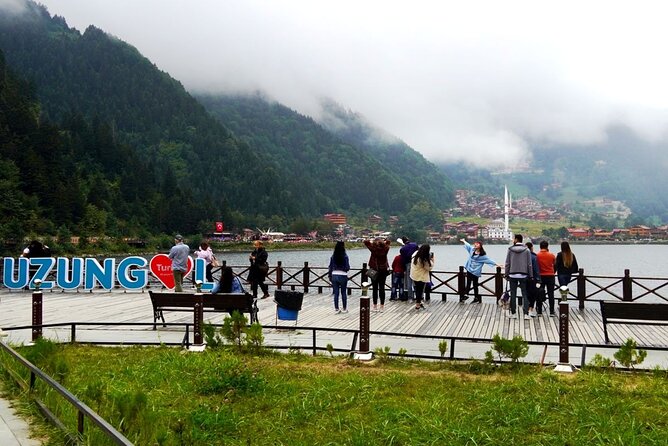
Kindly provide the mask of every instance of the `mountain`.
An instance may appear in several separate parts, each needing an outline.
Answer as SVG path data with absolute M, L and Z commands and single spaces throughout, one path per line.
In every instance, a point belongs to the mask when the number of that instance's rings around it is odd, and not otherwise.
M 197 95 L 198 100 L 237 136 L 251 146 L 256 147 L 289 177 L 288 181 L 295 181 L 297 187 L 313 191 L 309 198 L 323 210 L 352 210 L 365 209 L 369 211 L 380 210 L 391 213 L 406 213 L 416 202 L 427 201 L 436 207 L 447 203 L 450 191 L 446 185 L 440 188 L 442 196 L 432 190 L 427 191 L 421 184 L 422 176 L 415 177 L 410 173 L 415 169 L 413 159 L 421 160 L 428 164 L 420 155 L 408 148 L 403 150 L 412 154 L 395 152 L 395 156 L 392 160 L 392 154 L 384 153 L 381 160 L 370 148 L 345 139 L 326 130 L 311 118 L 298 113 L 257 93 L 252 95 Z M 409 159 L 404 170 L 400 169 L 402 156 Z M 299 176 L 294 176 L 294 168 L 299 165 Z M 436 180 L 433 189 L 439 188 Z M 325 196 L 326 191 L 336 192 Z M 436 179 L 441 180 L 442 173 Z
M 514 172 L 496 173 L 458 163 L 443 164 L 439 166 L 455 183 L 456 187 L 500 194 L 503 185 L 508 184 L 515 197 L 530 196 L 547 203 L 560 203 L 578 207 L 590 215 L 597 214 L 597 210 L 593 208 L 586 209 L 582 202 L 598 198 L 621 201 L 634 213 L 627 223 L 660 225 L 668 222 L 668 195 L 664 192 L 668 187 L 668 146 L 664 143 L 650 143 L 641 139 L 626 127 L 609 127 L 605 143 L 586 146 L 531 144 L 532 158 L 530 169 Z
M 192 213 L 179 230 L 184 232 L 195 231 L 221 218 L 231 226 L 277 226 L 300 216 L 318 216 L 327 212 L 356 212 L 403 213 L 416 201 L 424 199 L 424 190 L 398 176 L 365 150 L 348 143 L 324 130 L 309 118 L 300 116 L 277 104 L 260 111 L 257 117 L 248 116 L 243 108 L 215 118 L 173 78 L 161 71 L 133 47 L 91 25 L 83 34 L 68 26 L 64 18 L 51 16 L 43 6 L 27 1 L 27 11 L 20 16 L 4 13 L 0 17 L 0 49 L 5 52 L 7 63 L 15 71 L 29 80 L 40 103 L 40 119 L 61 125 L 74 117 L 106 124 L 114 143 L 130 147 L 140 160 L 151 168 L 151 174 L 160 184 L 172 184 L 196 202 L 195 207 L 206 207 L 205 213 Z M 170 215 L 186 211 L 174 208 Z
M 402 178 L 407 183 L 417 190 L 422 197 L 442 209 L 452 205 L 454 198 L 454 191 L 450 179 L 436 166 L 401 140 L 372 124 L 361 114 L 346 110 L 337 103 L 329 99 L 325 99 L 321 101 L 323 115 L 318 119 L 321 125 L 340 138 L 350 144 L 363 148 L 398 178 Z

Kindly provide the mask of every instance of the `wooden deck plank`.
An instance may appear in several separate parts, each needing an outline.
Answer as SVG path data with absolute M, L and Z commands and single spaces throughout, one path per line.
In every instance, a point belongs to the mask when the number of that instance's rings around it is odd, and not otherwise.
M 541 342 L 559 342 L 558 318 L 550 318 L 545 315 L 529 320 L 510 320 L 492 299 L 484 299 L 482 304 L 460 304 L 457 299 L 440 300 L 435 295 L 425 311 L 414 311 L 412 302 L 386 301 L 385 313 L 372 313 L 371 318 L 371 330 L 446 336 L 455 336 L 490 339 L 497 333 L 508 339 L 519 333 L 527 340 Z M 44 292 L 43 297 L 43 323 L 86 322 L 152 322 L 152 309 L 148 293 L 115 291 L 97 291 L 89 292 Z M 348 296 L 348 314 L 335 314 L 331 294 L 305 294 L 302 310 L 299 314 L 298 322 L 300 326 L 327 327 L 359 329 L 359 296 Z M 589 306 L 582 311 L 571 305 L 570 318 L 570 338 L 572 343 L 603 344 L 603 332 L 600 311 L 597 307 Z M 31 293 L 0 291 L 0 326 L 30 325 L 32 310 Z M 668 346 L 668 327 L 621 325 L 609 325 L 610 339 L 615 343 L 623 343 L 629 336 L 642 345 Z M 258 300 L 260 322 L 266 325 L 275 325 L 276 307 L 272 299 Z M 192 315 L 187 313 L 167 312 L 164 316 L 168 322 L 192 322 Z M 221 324 L 225 315 L 205 313 L 205 320 Z

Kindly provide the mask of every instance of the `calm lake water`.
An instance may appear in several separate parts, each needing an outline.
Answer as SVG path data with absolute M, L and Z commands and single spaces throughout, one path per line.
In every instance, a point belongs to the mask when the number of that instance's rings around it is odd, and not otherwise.
M 623 276 L 625 269 L 629 269 L 632 277 L 668 277 L 668 245 L 634 244 L 636 245 L 571 245 L 579 265 L 587 275 L 606 276 Z M 310 250 L 306 251 L 273 251 L 270 244 L 267 248 L 269 255 L 269 263 L 273 266 L 280 260 L 283 266 L 296 267 L 308 262 L 310 266 L 328 266 L 331 251 Z M 462 245 L 433 245 L 432 250 L 435 255 L 436 262 L 435 269 L 442 271 L 456 271 L 466 261 L 467 253 Z M 218 259 L 227 261 L 228 265 L 248 265 L 248 253 L 216 252 Z M 352 268 L 361 268 L 363 262 L 368 262 L 370 252 L 365 248 L 347 250 Z M 485 249 L 490 257 L 499 264 L 504 264 L 508 245 L 486 245 Z M 390 262 L 398 254 L 400 246 L 396 243 L 390 250 L 388 255 Z M 550 247 L 550 251 L 556 254 L 560 250 L 558 244 Z M 493 272 L 493 268 L 485 266 L 483 272 Z

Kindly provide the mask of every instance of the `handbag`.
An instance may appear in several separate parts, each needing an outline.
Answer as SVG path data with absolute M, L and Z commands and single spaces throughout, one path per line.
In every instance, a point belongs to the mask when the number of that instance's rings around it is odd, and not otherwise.
M 366 274 L 366 275 L 372 282 L 375 281 L 378 275 L 378 271 L 374 269 L 370 268 L 368 268 Z
M 263 275 L 265 276 L 267 275 L 269 270 L 269 266 L 268 263 L 262 263 L 264 264 L 259 264 L 257 267 L 259 272 Z
M 509 284 L 507 281 L 506 284 L 505 290 L 498 302 L 498 304 L 504 308 L 507 308 L 509 304 L 510 298 L 509 288 Z
M 214 256 L 212 256 L 211 266 L 212 265 L 214 267 L 219 267 L 220 265 L 216 257 Z

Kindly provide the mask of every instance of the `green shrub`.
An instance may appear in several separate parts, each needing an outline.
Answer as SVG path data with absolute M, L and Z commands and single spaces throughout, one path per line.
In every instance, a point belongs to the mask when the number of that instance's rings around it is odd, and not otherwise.
M 517 363 L 519 359 L 525 357 L 528 353 L 528 344 L 519 334 L 511 339 L 502 338 L 498 333 L 493 338 L 493 344 L 492 348 L 497 354 L 500 361 L 504 358 L 509 358 L 512 363 Z
M 231 316 L 225 318 L 221 331 L 222 336 L 230 343 L 236 346 L 238 350 L 242 350 L 244 338 L 247 329 L 248 319 L 243 314 L 237 311 L 234 311 Z
M 600 354 L 596 354 L 588 364 L 589 365 L 593 367 L 601 368 L 605 368 L 614 367 L 614 361 Z
M 634 339 L 628 338 L 626 341 L 614 355 L 619 363 L 628 368 L 634 368 L 634 366 L 642 363 L 647 356 L 647 352 L 641 349 L 637 349 L 637 344 Z
M 444 358 L 448 348 L 448 342 L 445 340 L 441 340 L 438 345 L 438 348 L 442 359 Z

